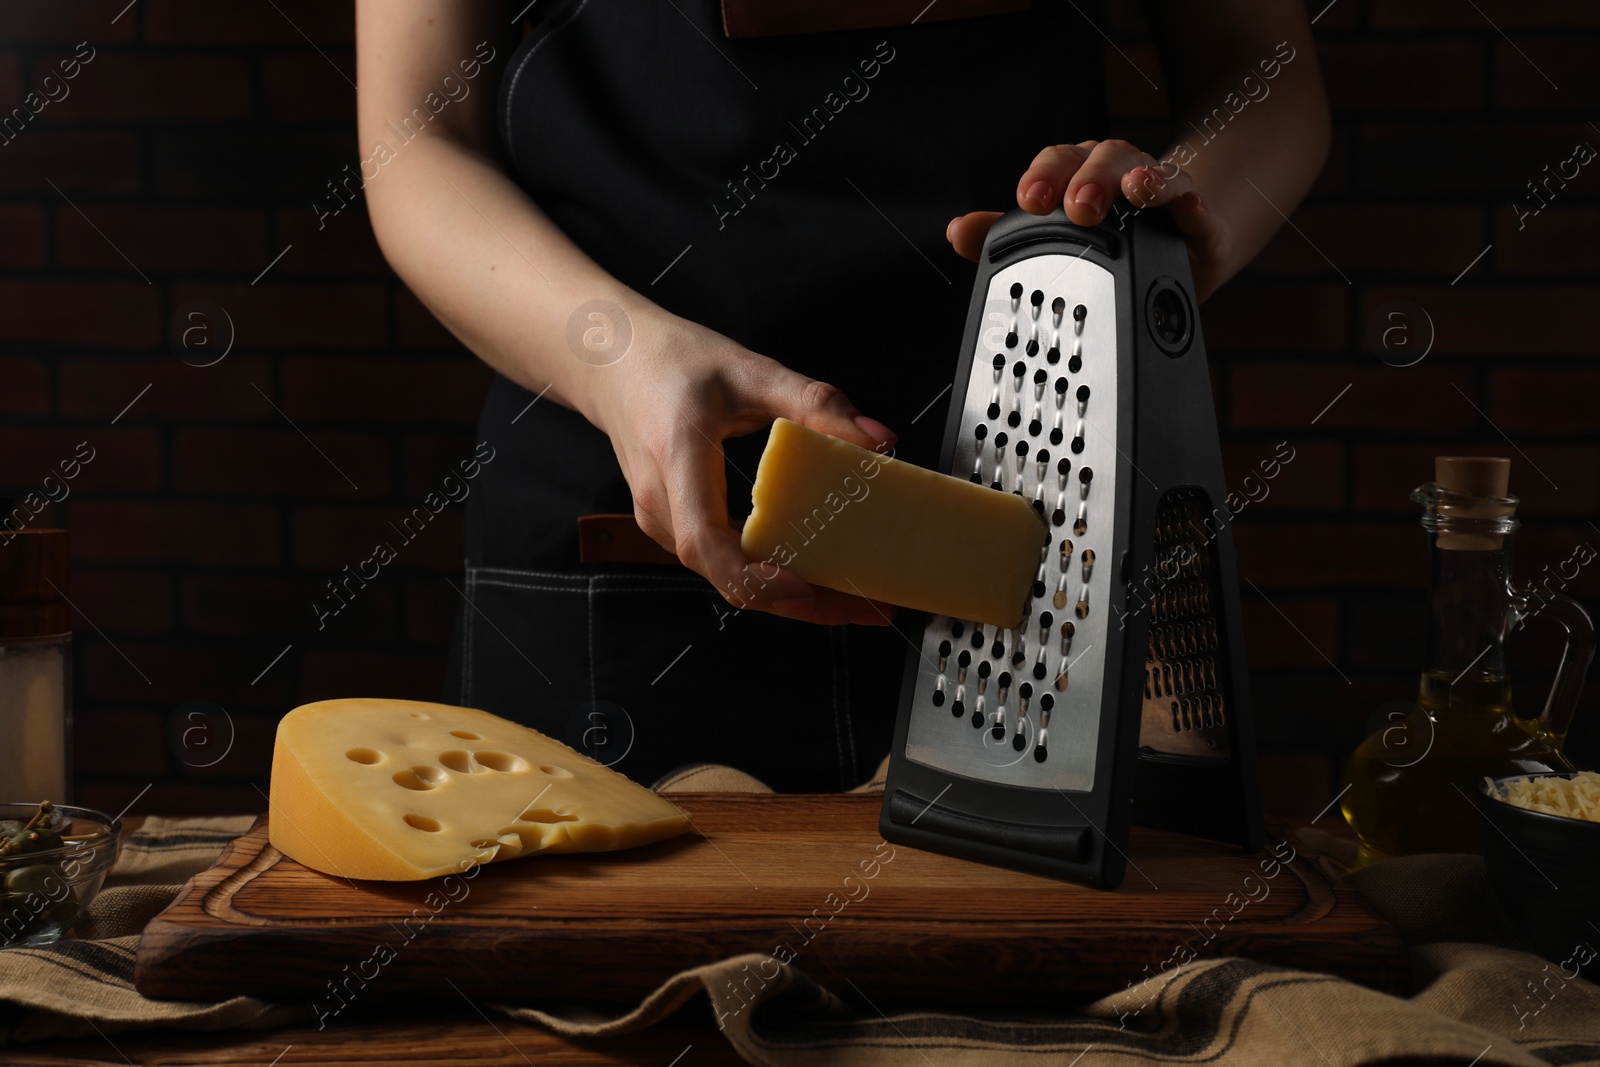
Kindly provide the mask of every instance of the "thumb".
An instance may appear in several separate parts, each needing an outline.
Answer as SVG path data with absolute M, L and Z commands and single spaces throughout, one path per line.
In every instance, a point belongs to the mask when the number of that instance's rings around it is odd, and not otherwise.
M 898 438 L 887 426 L 859 412 L 838 387 L 785 369 L 779 379 L 771 384 L 764 399 L 769 413 L 775 417 L 784 417 L 806 427 L 876 451 L 882 451 L 895 443 Z

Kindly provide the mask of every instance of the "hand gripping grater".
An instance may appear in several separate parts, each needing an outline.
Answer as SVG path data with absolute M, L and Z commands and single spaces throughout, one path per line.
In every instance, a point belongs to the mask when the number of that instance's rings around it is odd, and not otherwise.
M 1231 530 L 1207 360 L 1199 331 L 1185 244 L 1164 212 L 1141 212 L 1128 228 L 1076 227 L 1059 210 L 1047 217 L 1012 212 L 996 222 L 984 245 L 952 393 L 938 469 L 1025 497 L 1044 518 L 1050 531 L 1021 627 L 1003 631 L 946 616 L 922 616 L 921 642 L 907 659 L 879 829 L 891 841 L 1111 889 L 1122 882 L 1129 822 L 1260 847 L 1263 835 Z

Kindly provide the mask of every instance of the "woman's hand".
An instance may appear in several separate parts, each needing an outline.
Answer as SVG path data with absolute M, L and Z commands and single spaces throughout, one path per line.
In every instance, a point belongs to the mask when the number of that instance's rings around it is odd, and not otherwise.
M 1123 140 L 1106 140 L 1048 147 L 1038 154 L 1017 185 L 1017 206 L 1035 215 L 1045 215 L 1064 204 L 1068 219 L 1085 227 L 1103 222 L 1119 195 L 1133 209 L 1166 208 L 1187 242 L 1197 299 L 1205 300 L 1224 280 L 1229 259 L 1229 231 L 1195 190 L 1190 175 L 1170 159 L 1160 161 Z M 946 235 L 959 254 L 976 261 L 986 234 L 1001 212 L 979 211 L 954 218 Z
M 635 337 L 633 349 L 618 363 L 595 370 L 586 415 L 608 434 L 633 495 L 635 518 L 644 532 L 709 581 L 731 604 L 822 624 L 888 625 L 894 608 L 867 599 L 811 585 L 769 561 L 751 562 L 729 521 L 723 440 L 764 429 L 778 416 L 879 452 L 897 439 L 887 427 L 859 413 L 837 387 L 805 377 L 713 331 L 651 307 Z

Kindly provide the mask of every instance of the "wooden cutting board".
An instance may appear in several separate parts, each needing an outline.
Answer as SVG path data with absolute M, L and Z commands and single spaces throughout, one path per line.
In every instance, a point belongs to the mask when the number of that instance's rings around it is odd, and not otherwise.
M 152 997 L 213 999 L 240 993 L 283 999 L 316 997 L 353 975 L 369 978 L 363 998 L 439 992 L 448 977 L 463 993 L 497 999 L 636 1001 L 681 969 L 748 952 L 768 953 L 840 991 L 854 987 L 877 1002 L 1009 1007 L 1104 994 L 1188 961 L 1238 954 L 1287 967 L 1337 974 L 1391 992 L 1406 988 L 1410 968 L 1401 939 L 1351 888 L 1328 880 L 1305 854 L 1277 865 L 1268 851 L 1250 857 L 1228 846 L 1135 827 L 1123 888 L 1105 892 L 884 843 L 877 831 L 879 796 L 678 794 L 671 798 L 693 815 L 691 834 L 626 852 L 536 857 L 478 868 L 475 878 L 403 883 L 353 882 L 306 869 L 269 845 L 264 816 L 146 927 L 138 949 L 136 986 Z

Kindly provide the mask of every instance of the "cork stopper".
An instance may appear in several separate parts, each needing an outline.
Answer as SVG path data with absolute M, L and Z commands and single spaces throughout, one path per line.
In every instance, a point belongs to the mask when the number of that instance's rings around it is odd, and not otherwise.
M 1473 526 L 1487 526 L 1495 520 L 1512 519 L 1518 501 L 1509 494 L 1509 457 L 1439 456 L 1435 460 L 1435 486 L 1442 495 L 1437 507 L 1437 514 L 1443 521 L 1437 542 L 1441 549 L 1480 551 L 1500 549 L 1504 543 L 1503 533 Z
M 1435 481 L 1439 489 L 1478 496 L 1503 498 L 1508 495 L 1509 479 L 1509 459 L 1503 457 L 1453 456 L 1440 456 L 1435 459 Z

